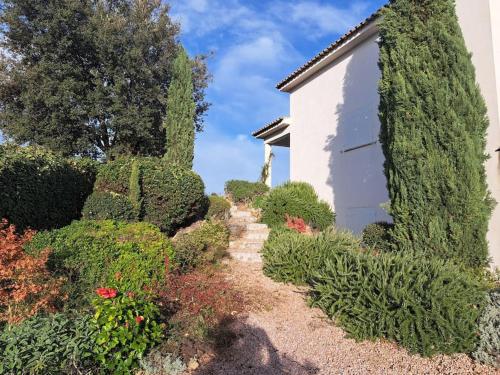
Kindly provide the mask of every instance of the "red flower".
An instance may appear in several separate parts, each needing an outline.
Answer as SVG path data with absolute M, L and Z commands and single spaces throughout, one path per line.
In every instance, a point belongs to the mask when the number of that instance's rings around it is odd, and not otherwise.
M 307 226 L 302 218 L 290 217 L 287 213 L 286 218 L 287 224 L 286 222 L 287 227 L 296 231 L 300 233 L 306 233 L 307 231 Z
M 116 297 L 117 293 L 117 290 L 112 288 L 98 288 L 96 291 L 96 292 L 99 296 L 103 298 L 108 299 Z
M 144 320 L 144 317 L 142 316 L 137 316 L 135 319 L 136 323 L 139 324 Z
M 132 292 L 130 291 L 126 293 L 127 297 L 132 298 L 136 297 L 134 296 L 136 295 Z

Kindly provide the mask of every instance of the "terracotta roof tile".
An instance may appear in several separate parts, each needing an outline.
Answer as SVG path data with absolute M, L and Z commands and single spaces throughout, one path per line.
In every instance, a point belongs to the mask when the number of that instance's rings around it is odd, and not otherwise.
M 268 130 L 269 130 L 275 126 L 279 125 L 284 119 L 284 117 L 281 117 L 267 124 L 263 127 L 259 129 L 252 133 L 252 136 L 256 137 Z
M 299 76 L 308 69 L 313 66 L 327 56 L 333 51 L 335 50 L 345 42 L 352 36 L 359 31 L 376 19 L 380 14 L 383 8 L 381 8 L 376 12 L 371 15 L 340 38 L 336 41 L 331 44 L 326 48 L 303 65 L 297 69 L 287 77 L 277 84 L 276 88 L 281 90 L 285 86 Z

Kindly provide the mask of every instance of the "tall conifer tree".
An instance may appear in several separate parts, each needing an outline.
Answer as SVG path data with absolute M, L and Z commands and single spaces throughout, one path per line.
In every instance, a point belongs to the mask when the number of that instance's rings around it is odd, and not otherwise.
M 487 187 L 485 173 L 485 139 L 488 123 L 486 106 L 475 80 L 475 71 L 458 22 L 454 0 L 392 0 L 389 6 L 384 9 L 380 26 L 380 65 L 382 76 L 379 89 L 381 98 L 380 108 L 381 130 L 380 138 L 386 159 L 385 170 L 391 203 L 391 212 L 395 226 L 392 233 L 395 246 L 400 251 L 424 251 L 448 258 L 452 257 L 472 266 L 486 265 L 488 254 L 486 235 L 491 211 L 491 202 Z
M 164 125 L 166 129 L 166 153 L 165 157 L 168 162 L 177 164 L 185 167 L 191 169 L 193 164 L 194 152 L 195 128 L 195 116 L 196 106 L 193 98 L 192 65 L 190 60 L 184 49 L 180 48 L 178 55 L 173 64 L 172 81 L 168 89 L 167 106 L 167 112 Z

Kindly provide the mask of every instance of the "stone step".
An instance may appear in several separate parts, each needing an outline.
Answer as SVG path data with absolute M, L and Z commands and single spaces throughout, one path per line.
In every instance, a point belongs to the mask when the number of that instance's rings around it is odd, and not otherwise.
M 250 218 L 254 216 L 248 211 L 232 211 L 231 214 L 232 218 Z
M 258 253 L 238 252 L 234 252 L 236 253 L 230 253 L 232 258 L 242 262 L 251 263 L 262 263 L 262 259 L 260 254 Z
M 269 232 L 257 231 L 248 231 L 243 234 L 243 239 L 248 240 L 260 240 L 265 241 L 267 240 L 269 236 Z
M 263 245 L 263 241 L 253 241 L 238 240 L 234 241 L 231 241 L 229 246 L 230 246 L 230 251 L 232 250 L 231 249 L 244 250 L 253 250 L 258 251 L 262 249 Z
M 253 223 L 248 225 L 247 226 L 247 230 L 251 231 L 256 230 L 269 231 L 269 230 L 266 224 L 258 223 Z

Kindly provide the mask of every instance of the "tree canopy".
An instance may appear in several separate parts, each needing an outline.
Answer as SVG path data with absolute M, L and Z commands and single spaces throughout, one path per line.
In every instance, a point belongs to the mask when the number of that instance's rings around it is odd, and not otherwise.
M 51 1 L 4 0 L 0 15 L 3 33 L 0 45 L 4 52 L 0 66 L 0 128 L 6 136 L 19 143 L 31 143 L 45 146 L 64 155 L 85 155 L 113 157 L 118 154 L 147 155 L 159 156 L 164 154 L 165 134 L 162 123 L 164 117 L 173 61 L 180 47 L 178 39 L 179 26 L 169 18 L 169 7 L 160 0 L 57 0 Z M 204 92 L 209 78 L 203 56 L 192 60 L 193 97 L 196 103 L 195 122 L 197 130 L 202 130 L 203 115 L 208 108 Z
M 447 258 L 453 258 L 472 266 L 481 266 L 487 264 L 488 250 L 486 236 L 491 209 L 491 202 L 487 188 L 484 163 L 486 159 L 485 148 L 488 123 L 486 107 L 475 78 L 475 71 L 459 25 L 453 0 L 393 0 L 384 11 L 380 27 L 381 68 L 380 97 L 381 141 L 386 160 L 385 170 L 391 203 L 391 213 L 395 224 L 392 235 L 397 250 L 427 252 Z

